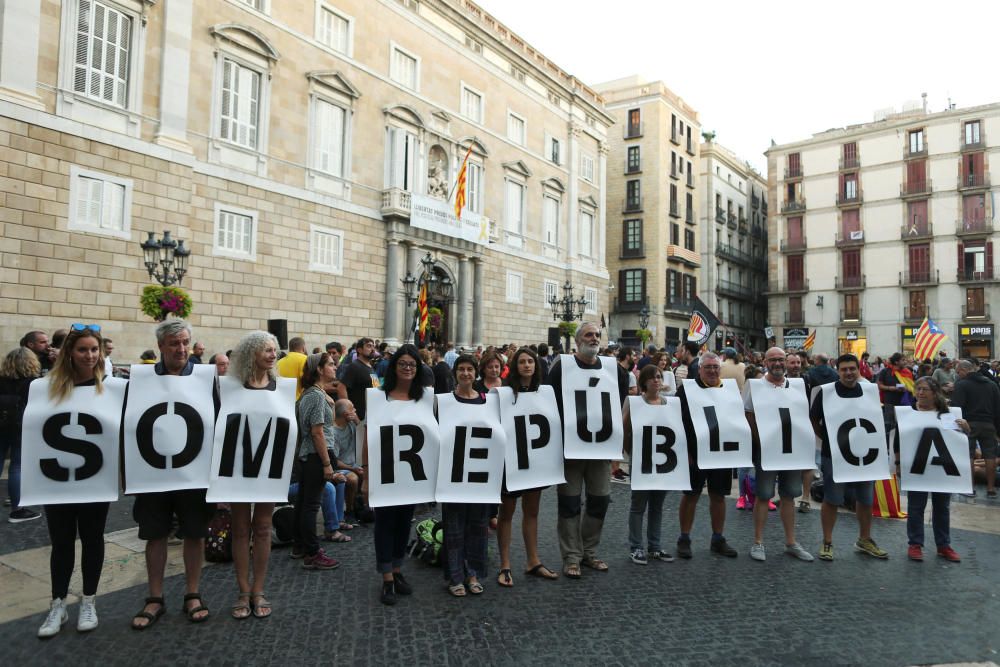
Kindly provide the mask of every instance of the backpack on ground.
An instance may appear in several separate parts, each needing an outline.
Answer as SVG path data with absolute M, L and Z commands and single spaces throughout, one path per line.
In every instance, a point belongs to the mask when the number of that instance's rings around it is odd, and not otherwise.
M 208 526 L 207 536 L 204 544 L 205 560 L 211 562 L 230 562 L 232 558 L 232 519 L 230 509 L 217 509 Z
M 443 548 L 444 531 L 443 525 L 439 520 L 431 518 L 419 522 L 415 527 L 416 538 L 408 545 L 407 553 L 412 557 L 432 566 L 439 566 L 441 562 L 441 552 Z
M 273 511 L 272 518 L 271 540 L 272 546 L 285 546 L 292 543 L 294 539 L 295 514 L 294 505 L 288 504 L 275 507 Z

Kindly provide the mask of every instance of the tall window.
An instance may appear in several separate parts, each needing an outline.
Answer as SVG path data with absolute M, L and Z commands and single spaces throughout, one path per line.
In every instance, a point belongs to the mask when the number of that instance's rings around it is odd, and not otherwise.
M 642 219 L 628 219 L 623 222 L 623 248 L 625 256 L 633 256 L 641 254 L 643 238 Z
M 926 317 L 926 291 L 922 290 L 913 290 L 908 294 L 909 310 L 908 317 L 913 319 Z
M 805 284 L 804 277 L 804 260 L 803 255 L 791 255 L 787 257 L 787 278 L 788 288 L 794 290 L 803 289 Z
M 558 238 L 559 206 L 559 200 L 554 197 L 548 196 L 543 197 L 543 242 L 553 246 L 557 244 Z
M 911 280 L 915 282 L 927 282 L 930 276 L 930 246 L 926 243 L 910 244 L 908 248 L 909 269 Z
M 482 203 L 483 173 L 483 166 L 471 160 L 467 163 L 466 174 L 466 197 L 465 210 L 475 213 L 482 213 L 483 209 Z
M 519 145 L 525 145 L 526 141 L 526 123 L 525 119 L 509 111 L 508 116 L 508 128 L 507 132 L 508 138 L 513 142 Z
M 629 146 L 627 153 L 627 171 L 630 173 L 640 171 L 640 146 Z
M 523 274 L 517 272 L 507 271 L 507 280 L 506 301 L 512 303 L 523 303 L 523 282 L 524 278 Z
M 908 235 L 921 235 L 928 232 L 928 200 L 920 200 L 908 202 L 907 219 L 907 231 Z
M 580 235 L 581 239 L 580 248 L 580 255 L 587 257 L 594 257 L 594 217 L 593 213 L 586 211 L 580 211 Z
M 548 142 L 548 157 L 553 163 L 558 165 L 561 164 L 560 144 L 559 140 L 553 137 L 549 137 Z
M 461 112 L 463 116 L 477 123 L 481 123 L 483 119 L 483 99 L 480 93 L 463 85 L 461 89 Z
M 592 183 L 595 181 L 595 162 L 593 157 L 586 154 L 581 154 L 581 177 L 585 180 Z
M 688 192 L 686 195 L 686 207 L 685 211 L 686 221 L 690 223 L 694 223 L 694 201 L 692 193 Z
M 641 207 L 640 180 L 630 180 L 626 182 L 626 210 L 639 210 Z
M 849 320 L 856 320 L 860 319 L 860 295 L 856 293 L 844 294 L 844 319 Z
M 417 58 L 398 47 L 392 47 L 390 70 L 390 78 L 394 81 L 404 86 L 413 90 L 417 90 L 419 86 L 419 62 Z
M 843 199 L 848 201 L 857 199 L 858 195 L 858 189 L 857 174 L 845 174 L 843 177 L 843 184 L 842 193 Z
M 418 144 L 416 135 L 402 128 L 394 127 L 389 127 L 387 135 L 387 158 L 388 172 L 387 187 L 393 187 L 409 191 L 413 188 L 415 181 L 415 167 L 417 160 L 417 148 Z
M 695 234 L 693 230 L 689 229 L 685 229 L 684 234 L 684 248 L 690 251 L 695 251 Z
M 550 280 L 545 280 L 543 284 L 543 295 L 545 307 L 551 309 L 552 307 L 550 302 L 553 300 L 558 299 L 558 283 Z
M 318 98 L 315 103 L 315 122 L 316 136 L 315 140 L 316 158 L 315 167 L 319 170 L 339 177 L 343 177 L 346 111 L 342 108 Z
M 909 147 L 909 152 L 912 154 L 924 152 L 924 133 L 923 129 L 909 131 L 908 135 Z
M 959 244 L 959 271 L 965 279 L 983 279 L 991 269 L 987 260 L 987 242 L 981 241 L 969 241 L 963 244 Z
M 597 313 L 597 290 L 593 288 L 587 287 L 584 291 L 584 296 L 586 303 L 585 308 L 585 312 L 590 313 Z
M 645 295 L 645 270 L 641 269 L 631 269 L 618 272 L 622 297 L 624 303 L 633 304 L 642 303 Z
M 671 245 L 680 245 L 680 228 L 678 224 L 672 223 L 670 227 L 670 241 Z
M 966 145 L 970 145 L 979 144 L 981 140 L 981 134 L 980 129 L 981 127 L 979 119 L 974 121 L 969 121 L 964 124 L 964 141 Z
M 802 175 L 801 162 L 801 157 L 800 153 L 792 153 L 787 156 L 787 169 L 786 178 L 795 178 Z
M 985 300 L 984 296 L 985 290 L 981 288 L 968 288 L 966 291 L 966 316 L 971 317 L 980 317 L 985 316 Z
M 851 142 L 843 144 L 842 150 L 843 168 L 856 168 L 858 165 L 858 157 L 857 142 Z
M 628 122 L 627 129 L 628 137 L 638 137 L 641 133 L 641 114 L 640 109 L 632 109 L 628 111 Z
M 250 149 L 257 149 L 260 115 L 261 73 L 226 58 L 223 62 L 223 77 L 221 93 L 220 118 L 220 135 L 222 139 Z
M 317 38 L 323 44 L 341 53 L 349 54 L 351 50 L 350 43 L 352 21 L 347 17 L 325 6 L 320 5 L 317 29 Z
M 860 263 L 860 250 L 856 249 L 851 249 L 842 251 L 842 277 L 845 285 L 850 286 L 856 285 L 860 279 L 861 272 Z
M 675 216 L 679 215 L 678 202 L 678 192 L 676 184 L 670 184 L 669 190 L 670 196 L 670 214 Z
M 131 17 L 101 2 L 94 0 L 79 0 L 76 36 L 76 54 L 74 68 L 74 91 L 120 107 L 127 106 L 128 94 L 131 38 L 133 25 Z
M 525 186 L 515 181 L 507 180 L 505 186 L 506 190 L 505 205 L 505 228 L 507 232 L 521 236 L 524 231 L 524 208 Z

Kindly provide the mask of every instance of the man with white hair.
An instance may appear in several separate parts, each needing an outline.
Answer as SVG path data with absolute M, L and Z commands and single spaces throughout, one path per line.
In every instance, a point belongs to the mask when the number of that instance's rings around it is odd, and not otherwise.
M 687 438 L 691 484 L 691 491 L 684 491 L 679 508 L 680 533 L 677 543 L 678 557 L 692 559 L 690 532 L 693 525 L 696 507 L 704 487 L 708 487 L 712 533 L 710 548 L 712 552 L 729 557 L 736 557 L 739 553 L 727 543 L 723 533 L 726 514 L 725 497 L 731 493 L 733 474 L 732 468 L 718 469 L 699 469 L 697 462 L 697 442 L 684 385 L 678 384 L 677 397 L 681 399 L 682 419 Z M 699 387 L 706 389 L 721 388 L 721 360 L 715 352 L 707 351 L 702 354 L 698 365 L 696 381 Z
M 564 465 L 566 482 L 558 486 L 558 517 L 557 526 L 564 573 L 568 578 L 581 578 L 581 564 L 603 573 L 609 569 L 607 563 L 596 557 L 596 549 L 599 544 L 604 520 L 610 501 L 611 460 L 586 460 L 566 459 Z M 580 369 L 601 370 L 603 366 L 599 357 L 601 330 L 596 322 L 582 322 L 575 335 L 576 351 L 571 358 Z M 560 414 L 564 419 L 562 357 L 554 363 L 545 382 L 553 387 Z M 618 410 L 627 397 L 629 388 L 628 372 L 616 363 L 619 397 Z M 584 515 L 581 520 L 582 498 L 586 486 L 586 503 Z

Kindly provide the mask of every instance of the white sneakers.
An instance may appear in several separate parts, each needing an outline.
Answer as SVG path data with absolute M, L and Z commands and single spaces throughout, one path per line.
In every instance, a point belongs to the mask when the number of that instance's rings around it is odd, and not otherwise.
M 98 625 L 98 618 L 96 610 L 96 596 L 93 595 L 89 596 L 84 595 L 81 599 L 80 607 L 78 617 L 77 630 L 80 632 L 88 632 L 94 630 Z
M 49 613 L 37 633 L 38 638 L 46 638 L 54 636 L 60 631 L 61 627 L 68 619 L 68 614 L 66 608 L 64 599 L 57 598 L 52 600 Z
M 65 599 L 52 599 L 49 613 L 37 633 L 38 638 L 47 638 L 55 636 L 68 619 L 68 614 Z M 78 632 L 89 632 L 98 627 L 98 618 L 96 610 L 96 596 L 90 596 L 82 596 L 79 610 L 77 628 Z

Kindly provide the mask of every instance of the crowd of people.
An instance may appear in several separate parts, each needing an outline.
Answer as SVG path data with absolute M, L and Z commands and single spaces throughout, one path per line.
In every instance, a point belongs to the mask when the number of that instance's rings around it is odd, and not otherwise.
M 964 417 L 953 424 L 968 434 L 970 458 L 985 475 L 988 498 L 995 498 L 997 429 L 1000 424 L 1000 393 L 996 368 L 966 360 L 913 361 L 899 352 L 884 359 L 843 354 L 836 358 L 776 347 L 744 356 L 727 347 L 717 353 L 686 342 L 672 352 L 649 345 L 639 356 L 630 347 L 601 347 L 601 327 L 588 321 L 579 326 L 571 356 L 544 345 L 509 345 L 462 350 L 450 345 L 423 348 L 405 343 L 396 349 L 365 336 L 348 347 L 336 341 L 310 351 L 305 339 L 295 336 L 283 352 L 274 336 L 264 331 L 249 332 L 231 348 L 204 359 L 206 345 L 194 341 L 190 324 L 170 318 L 156 326 L 156 349 L 142 355 L 158 375 L 190 375 L 197 363 L 213 363 L 219 376 L 235 376 L 247 389 L 274 391 L 278 377 L 295 378 L 299 441 L 289 498 L 294 508 L 294 543 L 290 553 L 305 569 L 332 570 L 340 564 L 321 545 L 351 542 L 350 532 L 363 521 L 374 521 L 375 565 L 381 580 L 380 601 L 389 605 L 414 592 L 402 571 L 414 510 L 413 505 L 368 508 L 366 391 L 380 389 L 388 401 L 426 401 L 426 386 L 466 404 L 483 404 L 490 389 L 505 386 L 517 395 L 551 385 L 562 415 L 563 363 L 573 363 L 582 369 L 602 369 L 601 356 L 615 356 L 619 401 L 624 410 L 626 461 L 564 460 L 565 483 L 556 486 L 561 568 L 547 568 L 538 553 L 538 514 L 543 488 L 510 492 L 504 483 L 500 504 L 443 503 L 440 509 L 444 530 L 443 567 L 446 591 L 457 597 L 482 594 L 487 576 L 489 531 L 495 529 L 501 556 L 495 583 L 507 589 L 516 586 L 511 556 L 513 521 L 520 498 L 525 552 L 523 574 L 548 580 L 583 577 L 583 568 L 605 573 L 610 566 L 597 555 L 613 481 L 627 481 L 631 439 L 627 397 L 636 396 L 649 405 L 664 405 L 671 396 L 679 398 L 689 457 L 692 489 L 683 492 L 678 513 L 677 557 L 694 557 L 691 535 L 700 498 L 707 485 L 712 552 L 730 558 L 739 553 L 725 538 L 726 505 L 735 478 L 738 482 L 736 508 L 753 511 L 754 539 L 748 554 L 756 561 L 765 561 L 764 531 L 769 510 L 779 511 L 786 554 L 804 562 L 815 559 L 796 539 L 794 513 L 812 511 L 809 495 L 816 470 L 787 471 L 699 469 L 696 442 L 683 380 L 693 380 L 703 389 L 717 388 L 727 379 L 738 384 L 755 444 L 759 445 L 748 379 L 763 378 L 767 387 L 790 389 L 789 378 L 802 378 L 807 400 L 815 399 L 817 387 L 830 383 L 841 397 L 861 395 L 860 382 L 878 384 L 887 433 L 892 433 L 897 405 L 946 415 L 950 407 L 962 407 Z M 11 523 L 38 519 L 40 514 L 20 504 L 20 449 L 34 445 L 21 439 L 21 421 L 31 381 L 47 376 L 50 401 L 60 403 L 80 387 L 94 387 L 99 394 L 106 383 L 128 377 L 128 367 L 112 365 L 113 343 L 96 324 L 77 324 L 49 335 L 30 331 L 0 364 L 0 467 L 10 454 L 8 489 Z M 133 512 L 145 550 L 149 594 L 131 622 L 135 631 L 147 630 L 165 613 L 163 585 L 168 539 L 182 540 L 185 571 L 184 615 L 193 623 L 205 622 L 211 614 L 199 591 L 205 533 L 217 507 L 207 502 L 205 489 L 135 494 Z M 67 620 L 66 602 L 78 536 L 82 544 L 83 595 L 77 627 L 81 632 L 97 628 L 96 596 L 104 554 L 104 531 L 109 502 L 44 505 L 51 545 L 52 604 L 38 636 L 53 637 Z M 232 548 L 237 594 L 229 614 L 235 619 L 270 616 L 273 606 L 265 595 L 274 503 L 232 503 Z M 816 466 L 822 476 L 822 541 L 817 558 L 833 561 L 833 530 L 840 506 L 852 498 L 859 526 L 856 550 L 882 560 L 890 555 L 871 538 L 873 482 L 835 483 L 822 401 L 811 400 L 810 415 L 818 442 Z M 635 564 L 675 560 L 661 536 L 665 491 L 633 490 L 628 515 L 629 558 Z M 923 559 L 923 512 L 930 499 L 937 555 L 953 563 L 961 559 L 950 543 L 948 494 L 909 491 L 908 558 Z M 323 532 L 316 534 L 319 513 L 323 513 Z

